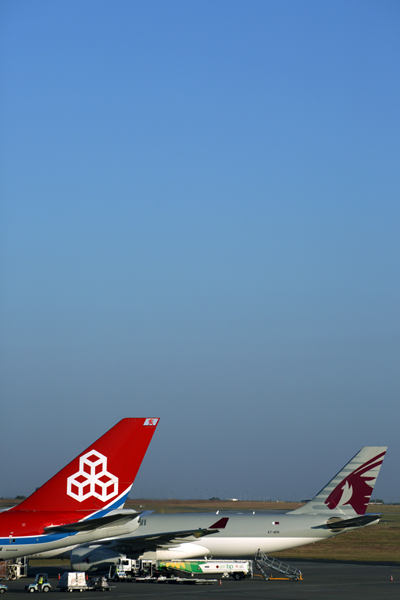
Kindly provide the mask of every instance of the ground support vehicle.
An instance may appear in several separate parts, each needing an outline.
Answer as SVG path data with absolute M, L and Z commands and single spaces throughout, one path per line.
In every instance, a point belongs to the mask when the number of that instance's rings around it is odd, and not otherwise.
M 206 574 L 218 575 L 225 579 L 230 577 L 236 580 L 240 580 L 249 577 L 253 577 L 252 561 L 238 560 L 196 560 L 192 561 L 171 561 L 158 563 L 158 568 L 161 573 L 171 572 L 188 575 L 192 577 Z
M 35 578 L 34 583 L 28 584 L 25 586 L 25 590 L 31 593 L 38 592 L 42 592 L 46 593 L 51 590 L 51 586 L 48 580 L 48 573 L 38 573 Z
M 4 583 L 0 582 L 0 594 L 2 594 L 6 592 L 7 590 L 8 592 L 8 588 Z
M 28 568 L 28 561 L 26 556 L 22 557 L 19 557 L 15 559 L 3 561 L 0 561 L 0 578 L 11 581 L 16 580 L 22 577 L 26 577 Z
M 195 585 L 211 585 L 219 581 L 216 579 L 205 579 L 181 577 L 170 577 L 160 576 L 158 577 L 138 577 L 134 579 L 135 582 L 146 583 L 158 584 Z
M 131 580 L 134 576 L 140 576 L 140 561 L 138 560 L 129 559 L 125 557 L 121 557 L 116 564 L 111 565 L 109 570 L 108 579 L 114 581 L 127 581 Z
M 152 577 L 157 564 L 150 560 L 137 560 L 121 557 L 116 564 L 112 565 L 109 570 L 108 579 L 114 581 L 131 581 L 139 577 Z

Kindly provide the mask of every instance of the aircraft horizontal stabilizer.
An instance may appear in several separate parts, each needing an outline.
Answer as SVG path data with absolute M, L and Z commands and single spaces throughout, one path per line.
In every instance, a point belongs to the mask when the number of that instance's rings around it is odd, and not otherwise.
M 107 515 L 100 518 L 90 519 L 58 526 L 49 526 L 44 528 L 45 533 L 73 533 L 86 532 L 112 525 L 122 525 L 140 516 L 141 512 L 127 514 L 125 510 L 124 514 L 117 514 Z
M 332 531 L 338 531 L 349 528 L 360 527 L 375 523 L 379 521 L 381 516 L 380 514 L 369 514 L 367 515 L 363 515 L 353 518 L 341 520 L 333 521 L 327 524 L 328 529 Z

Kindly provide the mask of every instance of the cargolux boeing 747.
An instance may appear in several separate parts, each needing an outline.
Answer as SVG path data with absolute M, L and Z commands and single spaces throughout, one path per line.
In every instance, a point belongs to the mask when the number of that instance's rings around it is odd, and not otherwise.
M 142 513 L 139 519 L 140 526 L 134 533 L 77 547 L 70 552 L 71 562 L 74 569 L 80 571 L 106 570 L 121 557 L 166 560 L 212 557 L 217 558 L 252 558 L 258 550 L 265 553 L 275 552 L 323 540 L 379 521 L 380 515 L 366 513 L 367 506 L 386 451 L 386 447 L 364 447 L 312 500 L 303 506 L 288 513 L 266 512 L 234 513 L 218 511 L 217 515 L 209 513 L 166 514 Z
M 18 505 L 0 513 L 0 560 L 8 560 L 21 556 L 69 547 L 99 539 L 124 534 L 132 534 L 139 525 L 138 520 L 139 515 L 133 511 L 120 510 L 124 504 L 151 440 L 159 420 L 155 418 L 125 418 L 118 423 L 30 496 Z

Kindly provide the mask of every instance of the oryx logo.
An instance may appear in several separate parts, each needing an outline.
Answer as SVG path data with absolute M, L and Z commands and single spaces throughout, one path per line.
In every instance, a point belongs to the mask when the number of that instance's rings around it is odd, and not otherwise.
M 118 478 L 107 471 L 107 457 L 94 450 L 92 450 L 80 457 L 79 466 L 79 471 L 67 478 L 67 494 L 78 501 L 81 502 L 92 496 L 104 502 L 109 500 L 118 494 Z
M 365 475 L 370 471 L 382 464 L 385 453 L 385 451 L 365 463 L 356 469 L 341 481 L 333 490 L 325 501 L 325 504 L 332 510 L 338 506 L 351 505 L 355 512 L 359 515 L 365 514 L 377 475 L 372 474 L 369 476 Z M 373 485 L 368 485 L 370 481 Z

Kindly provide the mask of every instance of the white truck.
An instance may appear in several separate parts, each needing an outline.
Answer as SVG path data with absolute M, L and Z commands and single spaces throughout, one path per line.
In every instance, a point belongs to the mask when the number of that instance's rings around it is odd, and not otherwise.
M 152 576 L 155 565 L 154 561 L 148 560 L 135 560 L 124 557 L 120 557 L 117 563 L 110 567 L 108 578 L 113 581 L 129 581 L 134 578 L 141 577 Z

